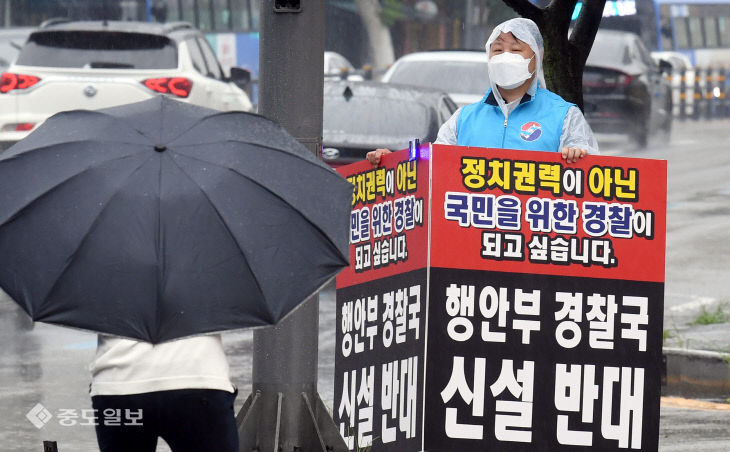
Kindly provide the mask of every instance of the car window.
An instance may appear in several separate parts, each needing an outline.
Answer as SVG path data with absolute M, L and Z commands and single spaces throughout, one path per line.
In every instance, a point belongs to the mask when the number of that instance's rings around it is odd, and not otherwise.
M 586 65 L 601 64 L 606 64 L 617 67 L 622 67 L 630 62 L 625 59 L 633 57 L 629 48 L 623 40 L 612 39 L 608 37 L 597 35 L 588 57 Z
M 450 97 L 447 96 L 442 98 L 439 104 L 439 113 L 440 117 L 439 119 L 439 123 L 442 123 L 449 119 L 456 110 L 458 108 L 456 104 Z
M 339 56 L 334 56 L 331 61 L 330 70 L 333 72 L 340 72 L 344 68 L 349 69 L 347 70 L 352 70 L 351 65 L 343 58 Z
M 636 47 L 636 51 L 640 60 L 642 61 L 645 66 L 651 67 L 656 66 L 652 58 L 650 52 L 646 48 L 642 42 L 638 38 L 634 40 L 634 46 Z
M 334 65 L 333 69 L 337 71 L 341 70 L 343 68 L 347 68 L 349 69 L 347 62 L 342 58 L 338 56 L 333 59 L 333 63 Z
M 324 71 L 327 73 L 331 73 L 336 72 L 341 63 L 339 62 L 337 57 L 335 56 L 330 56 L 328 60 L 328 64 Z
M 489 82 L 486 62 L 442 61 L 402 61 L 394 69 L 388 81 L 394 83 L 409 84 L 423 87 L 434 88 L 444 92 L 453 93 L 484 94 L 489 87 Z
M 634 42 L 633 41 L 628 43 L 627 47 L 628 55 L 629 60 L 626 62 L 630 63 L 634 63 L 641 59 L 640 58 Z
M 197 40 L 201 48 L 203 57 L 206 63 L 208 71 L 208 76 L 219 80 L 222 78 L 222 71 L 220 67 L 219 63 L 215 55 L 207 42 L 204 38 L 198 38 Z
M 207 75 L 208 72 L 204 57 L 200 48 L 197 43 L 195 38 L 190 38 L 185 41 L 194 69 L 198 72 L 203 75 Z
M 48 31 L 33 33 L 18 55 L 17 64 L 35 66 L 73 68 L 163 69 L 177 68 L 177 51 L 174 43 L 166 37 L 141 33 L 99 32 L 90 31 Z
M 398 137 L 406 142 L 410 139 L 428 136 L 435 121 L 429 107 L 423 104 L 415 102 L 406 102 L 401 98 L 393 99 L 363 95 L 355 95 L 348 100 L 345 96 L 325 96 L 323 112 L 323 128 L 327 136 L 332 139 L 338 136 L 354 135 L 376 137 Z

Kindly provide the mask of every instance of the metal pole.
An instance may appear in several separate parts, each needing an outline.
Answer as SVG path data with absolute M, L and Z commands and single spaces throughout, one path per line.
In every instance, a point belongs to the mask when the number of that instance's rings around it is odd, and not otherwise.
M 466 1 L 463 19 L 464 27 L 464 37 L 462 43 L 462 48 L 473 48 L 472 43 L 474 39 L 474 28 L 476 20 L 472 17 L 474 13 L 474 5 L 473 0 L 466 0 Z
M 252 381 L 253 392 L 246 401 L 238 416 L 241 451 L 259 450 L 272 452 L 285 451 L 347 451 L 346 446 L 320 399 L 317 390 L 317 375 L 319 300 L 316 294 L 276 326 L 253 331 L 254 348 Z M 313 153 L 320 154 L 322 126 L 325 0 L 263 0 L 261 11 L 260 57 L 260 90 L 259 113 L 279 123 Z
M 8 0 L 4 0 L 3 5 L 3 17 L 4 27 L 9 28 L 11 23 L 10 20 L 10 1 Z
M 233 17 L 232 0 L 227 0 L 226 5 L 228 13 L 227 18 L 226 25 L 228 30 L 233 30 Z
M 200 28 L 200 18 L 198 0 L 194 0 L 193 7 L 194 24 L 196 28 Z

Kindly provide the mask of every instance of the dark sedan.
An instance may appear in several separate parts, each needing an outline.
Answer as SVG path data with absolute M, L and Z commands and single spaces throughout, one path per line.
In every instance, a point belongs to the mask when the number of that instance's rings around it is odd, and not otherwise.
M 364 159 L 367 152 L 382 147 L 394 150 L 406 148 L 411 140 L 418 139 L 422 142 L 435 142 L 440 125 L 448 119 L 458 107 L 447 94 L 429 89 L 410 86 L 366 81 L 359 82 L 326 80 L 324 84 L 323 127 L 323 159 L 333 167 Z
M 670 134 L 672 122 L 672 104 L 671 89 L 659 66 L 653 59 L 638 35 L 628 32 L 608 30 L 599 30 L 585 66 L 583 77 L 583 90 L 586 118 L 595 133 L 617 133 L 626 134 L 641 147 L 646 147 L 649 136 L 659 131 Z

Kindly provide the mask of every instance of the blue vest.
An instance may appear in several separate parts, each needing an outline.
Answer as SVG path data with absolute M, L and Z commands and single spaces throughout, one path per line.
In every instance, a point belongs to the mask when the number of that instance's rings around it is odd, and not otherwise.
M 534 96 L 523 98 L 522 102 L 511 112 L 507 120 L 495 100 L 490 88 L 480 102 L 463 107 L 457 120 L 457 144 L 461 146 L 469 146 L 555 152 L 559 151 L 563 122 L 570 107 L 574 105 L 565 101 L 560 96 L 539 87 Z

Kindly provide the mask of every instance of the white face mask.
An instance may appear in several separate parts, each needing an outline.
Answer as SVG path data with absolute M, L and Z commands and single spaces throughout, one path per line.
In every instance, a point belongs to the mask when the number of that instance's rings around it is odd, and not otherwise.
M 509 89 L 517 88 L 533 75 L 529 70 L 529 64 L 534 55 L 529 59 L 525 59 L 519 54 L 508 52 L 504 52 L 488 59 L 488 73 L 491 81 L 502 88 Z

